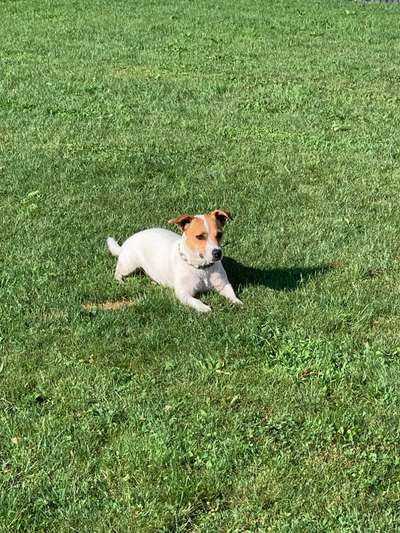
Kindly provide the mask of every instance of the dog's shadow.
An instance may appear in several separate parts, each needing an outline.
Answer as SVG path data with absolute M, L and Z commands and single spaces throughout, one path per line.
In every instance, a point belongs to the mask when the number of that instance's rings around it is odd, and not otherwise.
M 334 268 L 329 264 L 307 267 L 274 268 L 266 269 L 256 268 L 244 265 L 229 257 L 224 257 L 223 263 L 232 286 L 237 290 L 249 285 L 256 285 L 268 287 L 277 291 L 294 291 L 312 279 L 325 274 Z

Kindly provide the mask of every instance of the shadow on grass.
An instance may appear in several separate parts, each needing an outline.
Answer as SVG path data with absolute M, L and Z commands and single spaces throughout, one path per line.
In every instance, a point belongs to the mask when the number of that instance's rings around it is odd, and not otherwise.
M 277 291 L 294 291 L 315 277 L 323 275 L 334 268 L 329 264 L 309 267 L 274 268 L 266 269 L 256 268 L 244 265 L 229 257 L 224 257 L 223 262 L 225 268 L 229 279 L 236 290 L 239 286 L 258 285 L 265 286 Z

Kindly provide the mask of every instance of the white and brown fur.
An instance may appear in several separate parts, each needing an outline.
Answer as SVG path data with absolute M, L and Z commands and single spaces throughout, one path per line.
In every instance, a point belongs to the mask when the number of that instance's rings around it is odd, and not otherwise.
M 190 215 L 184 214 L 168 222 L 179 225 L 182 231 L 181 236 L 171 231 L 159 228 L 148 229 L 137 233 L 128 238 L 120 247 L 110 236 L 107 240 L 108 248 L 113 255 L 118 257 L 115 273 L 115 279 L 121 282 L 124 277 L 139 269 L 143 270 L 150 278 L 161 285 L 173 288 L 178 299 L 183 303 L 190 306 L 200 312 L 208 312 L 212 309 L 195 297 L 200 293 L 214 290 L 235 304 L 242 304 L 235 294 L 221 262 L 222 256 L 221 242 L 225 223 L 232 218 L 227 210 L 218 209 L 203 215 Z

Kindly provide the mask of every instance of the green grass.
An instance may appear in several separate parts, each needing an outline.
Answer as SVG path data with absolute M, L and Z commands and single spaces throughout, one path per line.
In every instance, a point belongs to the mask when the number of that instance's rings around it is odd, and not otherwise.
M 5 531 L 191 531 L 195 532 L 294 531 L 396 531 L 400 520 L 399 410 L 400 294 L 399 194 L 400 190 L 400 7 L 334 0 L 262 1 L 20 1 L 0 3 L 0 327 L 0 530 Z M 215 295 L 204 296 L 214 312 L 204 317 L 178 304 L 171 291 L 153 285 L 143 276 L 130 278 L 121 288 L 113 280 L 114 259 L 106 252 L 105 239 L 109 234 L 121 239 L 144 227 L 167 226 L 166 220 L 183 212 L 203 212 L 219 207 L 231 208 L 236 218 L 226 231 L 226 267 L 245 305 L 237 310 Z M 133 298 L 135 305 L 111 312 L 83 310 L 82 303 Z

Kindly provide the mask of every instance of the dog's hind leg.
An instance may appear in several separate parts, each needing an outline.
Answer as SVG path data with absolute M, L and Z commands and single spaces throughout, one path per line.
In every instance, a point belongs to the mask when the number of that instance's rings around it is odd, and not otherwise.
M 124 257 L 124 254 L 121 254 L 118 259 L 115 271 L 114 277 L 119 283 L 123 282 L 123 278 L 134 272 L 140 268 L 140 264 L 138 258 L 132 256 L 132 254 L 128 257 Z

